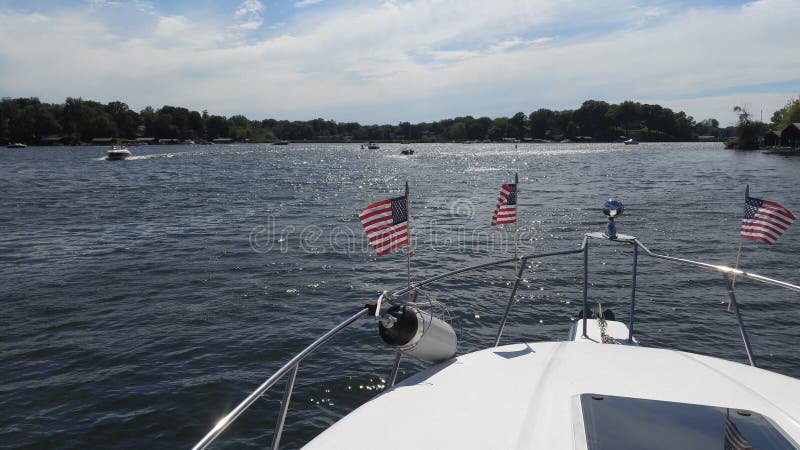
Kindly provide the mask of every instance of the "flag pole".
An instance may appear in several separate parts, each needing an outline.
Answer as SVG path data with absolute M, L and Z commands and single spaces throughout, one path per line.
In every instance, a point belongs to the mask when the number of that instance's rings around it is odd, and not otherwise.
M 518 228 L 520 203 L 519 200 L 519 188 L 518 173 L 515 173 L 515 206 L 516 210 L 514 239 L 515 259 L 519 258 L 518 257 Z M 518 260 L 515 264 L 515 275 L 518 268 Z
M 407 224 L 407 241 L 408 239 L 406 255 L 407 253 L 407 272 L 408 294 L 408 302 L 412 302 L 413 298 L 411 288 L 411 242 L 410 212 L 410 208 L 409 185 L 406 179 L 405 185 L 405 189 Z
M 743 238 L 740 231 L 740 237 L 738 245 L 738 248 L 735 265 L 735 269 L 738 270 L 739 266 L 742 249 Z M 749 184 L 747 184 L 745 191 L 745 203 L 749 196 Z M 735 271 L 732 278 L 731 288 L 735 287 L 736 277 Z M 733 307 L 729 298 L 728 305 L 727 309 L 729 313 Z

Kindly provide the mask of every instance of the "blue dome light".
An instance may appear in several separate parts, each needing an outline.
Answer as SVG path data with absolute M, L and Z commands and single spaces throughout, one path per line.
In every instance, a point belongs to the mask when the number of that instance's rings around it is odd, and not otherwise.
M 608 198 L 603 205 L 603 212 L 609 219 L 605 235 L 610 239 L 616 239 L 617 237 L 614 218 L 622 215 L 624 211 L 624 207 L 620 201 L 614 198 Z

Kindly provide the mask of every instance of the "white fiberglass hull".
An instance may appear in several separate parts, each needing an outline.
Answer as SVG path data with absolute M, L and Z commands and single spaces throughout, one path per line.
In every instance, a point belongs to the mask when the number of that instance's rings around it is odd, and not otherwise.
M 132 155 L 129 151 L 125 150 L 123 151 L 108 151 L 107 154 L 107 159 L 110 160 L 123 160 L 128 158 Z
M 794 442 L 800 442 L 800 380 L 730 361 L 677 351 L 621 345 L 600 345 L 581 342 L 546 342 L 510 345 L 488 349 L 457 357 L 409 378 L 347 415 L 308 444 L 306 449 L 479 449 L 588 449 L 579 399 L 582 394 L 596 394 L 750 410 L 767 417 Z

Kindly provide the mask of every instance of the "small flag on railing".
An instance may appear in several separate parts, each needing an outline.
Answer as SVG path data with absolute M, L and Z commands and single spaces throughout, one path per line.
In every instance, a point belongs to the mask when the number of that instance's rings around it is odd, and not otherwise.
M 724 447 L 725 450 L 754 450 L 747 439 L 743 435 L 735 424 L 728 417 L 726 420 L 725 432 Z
M 493 216 L 491 225 L 494 226 L 504 224 L 516 223 L 517 217 L 517 203 L 516 184 L 511 183 L 509 184 L 503 184 L 499 195 L 497 199 L 497 204 Z
M 408 245 L 408 227 L 407 198 L 403 196 L 384 200 L 370 204 L 360 212 L 359 218 L 364 228 L 370 243 L 379 257 L 402 245 Z
M 744 214 L 741 227 L 741 238 L 760 241 L 771 245 L 775 242 L 795 219 L 795 217 L 789 210 L 778 203 L 767 200 L 760 199 L 747 196 L 744 207 Z

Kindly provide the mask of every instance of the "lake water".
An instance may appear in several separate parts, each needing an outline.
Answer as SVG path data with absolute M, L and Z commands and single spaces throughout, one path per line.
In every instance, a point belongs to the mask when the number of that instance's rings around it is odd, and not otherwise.
M 107 162 L 101 147 L 4 149 L 0 151 L 0 321 L 2 325 L 0 353 L 0 448 L 189 448 L 218 420 L 299 350 L 384 290 L 404 285 L 406 262 L 403 250 L 378 259 L 370 252 L 356 215 L 368 203 L 401 194 L 404 181 L 410 183 L 414 280 L 455 268 L 513 254 L 513 233 L 488 227 L 499 187 L 520 172 L 520 250 L 527 253 L 577 248 L 584 232 L 602 230 L 606 221 L 599 208 L 608 196 L 620 197 L 627 210 L 617 222 L 618 232 L 635 235 L 654 251 L 732 266 L 735 260 L 745 184 L 750 182 L 752 195 L 777 201 L 800 213 L 800 159 L 723 149 L 721 144 L 565 144 L 383 145 L 379 151 L 361 150 L 358 144 L 276 145 L 132 147 L 132 160 Z M 746 362 L 733 313 L 726 313 L 722 278 L 641 256 L 637 293 L 637 334 L 642 345 L 674 348 Z M 394 354 L 380 342 L 374 321 L 364 320 L 302 363 L 287 422 L 283 448 L 296 448 L 381 390 Z M 581 255 L 531 264 L 502 341 L 564 340 L 581 300 Z M 736 291 L 759 365 L 793 377 L 800 377 L 800 295 L 739 279 Z M 430 286 L 429 296 L 448 305 L 463 353 L 491 345 L 509 292 L 513 269 L 507 266 Z M 593 242 L 590 297 L 628 318 L 631 248 Z M 741 267 L 795 283 L 800 281 L 800 229 L 791 227 L 775 246 L 745 241 Z M 225 432 L 215 448 L 264 448 L 270 443 L 282 382 Z M 400 378 L 423 367 L 405 360 Z M 417 150 L 413 157 L 399 155 L 407 146 Z

